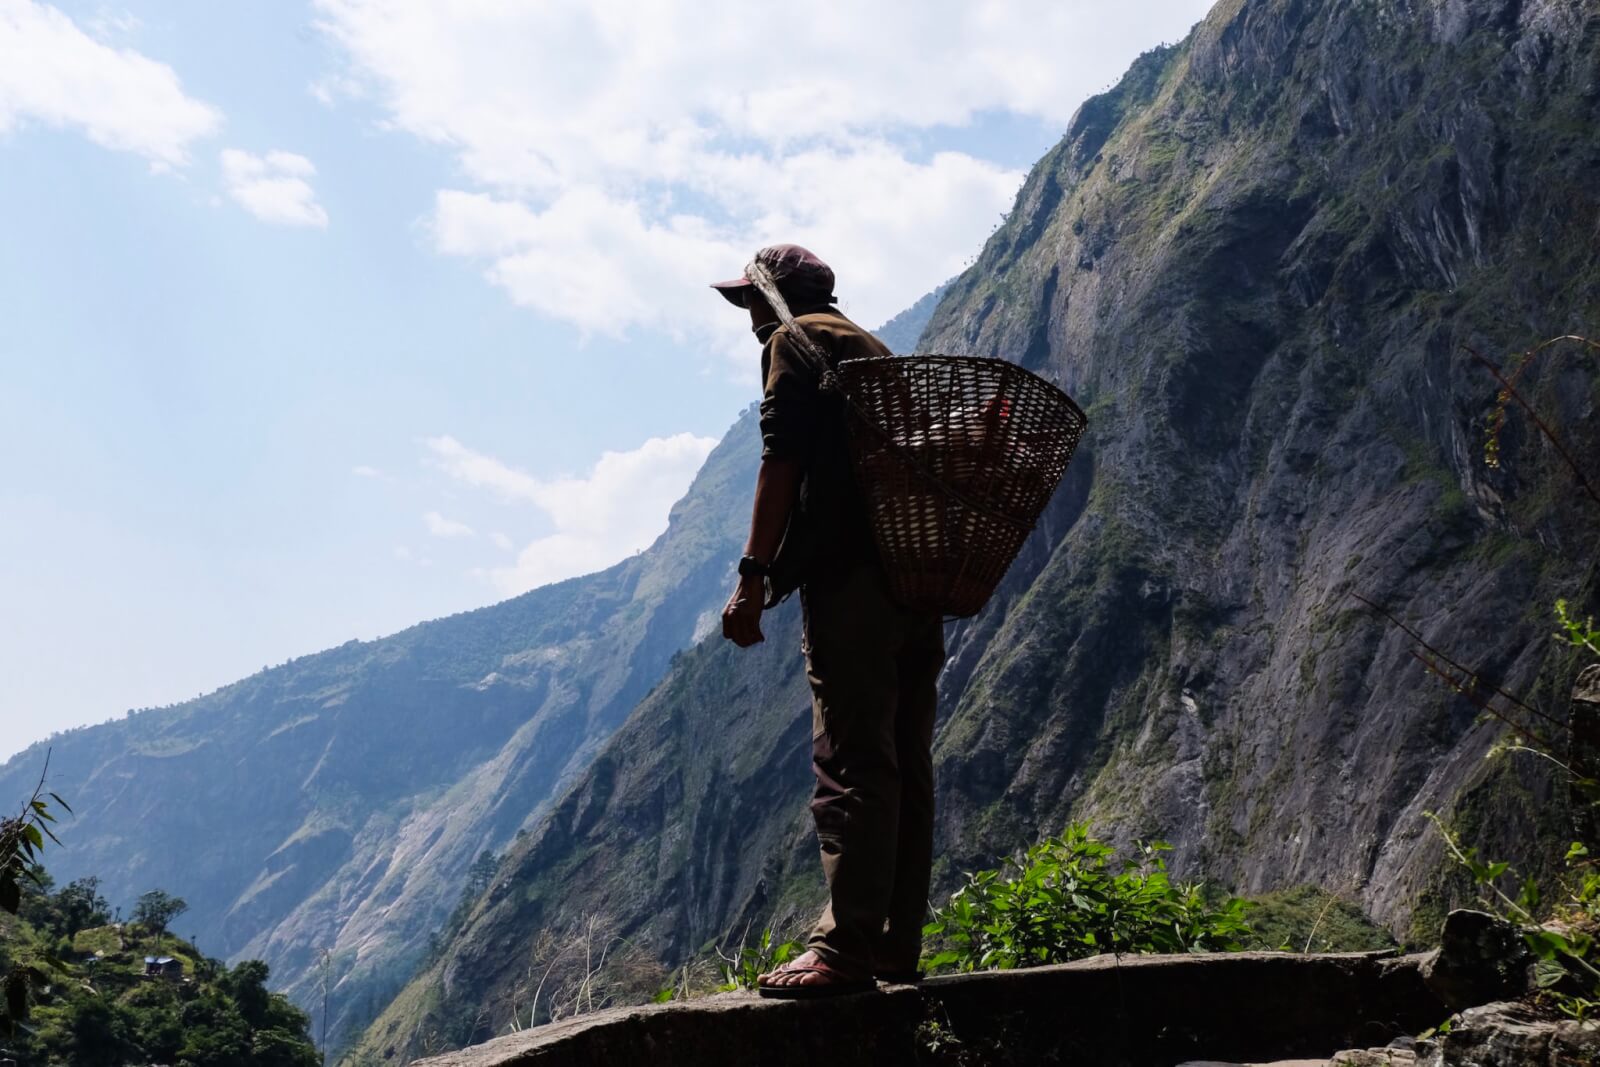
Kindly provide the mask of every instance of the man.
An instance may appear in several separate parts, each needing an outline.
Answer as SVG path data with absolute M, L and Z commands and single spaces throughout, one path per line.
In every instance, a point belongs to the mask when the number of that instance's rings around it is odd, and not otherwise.
M 802 646 L 813 696 L 813 766 L 816 783 L 811 805 L 831 898 L 800 957 L 760 977 L 759 992 L 767 996 L 810 997 L 870 990 L 876 977 L 889 981 L 916 981 L 931 865 L 933 801 L 931 746 L 936 704 L 936 680 L 945 658 L 941 618 L 905 611 L 892 602 L 873 541 L 868 513 L 851 465 L 847 403 L 833 380 L 824 383 L 821 363 L 891 355 L 885 346 L 834 308 L 834 272 L 812 253 L 794 244 L 762 248 L 743 277 L 714 285 L 727 300 L 746 309 L 763 348 L 762 459 L 739 581 L 723 612 L 723 634 L 742 648 L 761 642 L 761 611 L 799 588 L 804 621 Z M 759 280 L 785 304 L 805 338 L 799 338 L 755 283 Z

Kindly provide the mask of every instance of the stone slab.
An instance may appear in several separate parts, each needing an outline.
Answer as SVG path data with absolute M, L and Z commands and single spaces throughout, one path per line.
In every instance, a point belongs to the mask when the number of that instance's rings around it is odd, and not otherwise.
M 933 978 L 916 987 L 887 987 L 871 993 L 813 1001 L 767 1000 L 743 991 L 673 1004 L 610 1009 L 421 1061 L 427 1067 L 561 1067 L 597 1064 L 669 1066 L 760 1063 L 765 1067 L 797 1067 L 819 1063 L 840 1067 L 930 1063 L 930 1042 L 1008 1063 L 1050 1062 L 1101 1067 L 1166 1067 L 1187 1061 L 1262 1064 L 1302 1061 L 1322 1065 L 1339 1049 L 1375 1046 L 1438 1022 L 1447 1013 L 1419 976 L 1420 958 L 1379 953 L 1311 956 L 1275 953 L 1101 958 L 1048 967 Z

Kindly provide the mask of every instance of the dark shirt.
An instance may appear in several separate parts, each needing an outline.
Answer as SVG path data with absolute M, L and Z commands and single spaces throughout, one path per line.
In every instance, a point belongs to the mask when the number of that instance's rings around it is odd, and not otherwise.
M 877 561 L 867 508 L 858 486 L 850 455 L 848 415 L 844 397 L 821 390 L 819 375 L 786 327 L 779 327 L 768 340 L 761 359 L 765 389 L 759 412 L 764 457 L 796 461 L 803 472 L 800 496 L 772 566 L 768 584 L 771 601 L 781 599 L 803 584 L 820 584 L 842 577 L 861 563 Z M 833 366 L 847 359 L 892 355 L 888 348 L 833 307 L 797 309 L 796 321 Z

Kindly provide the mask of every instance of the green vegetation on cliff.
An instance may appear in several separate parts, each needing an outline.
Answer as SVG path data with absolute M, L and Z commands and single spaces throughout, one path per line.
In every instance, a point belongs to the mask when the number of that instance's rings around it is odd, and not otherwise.
M 308 1015 L 268 988 L 269 969 L 259 961 L 245 961 L 232 968 L 202 955 L 192 943 L 165 932 L 159 917 L 172 914 L 171 906 L 154 909 L 147 924 L 114 922 L 95 878 L 79 879 L 58 890 L 43 870 L 33 871 L 20 901 L 19 916 L 0 915 L 0 973 L 15 960 L 28 960 L 48 974 L 48 982 L 33 986 L 28 1020 L 0 1038 L 0 1055 L 34 1067 L 121 1067 L 126 1064 L 162 1063 L 180 1067 L 319 1067 L 322 1061 L 310 1037 Z M 149 903 L 171 905 L 173 897 Z

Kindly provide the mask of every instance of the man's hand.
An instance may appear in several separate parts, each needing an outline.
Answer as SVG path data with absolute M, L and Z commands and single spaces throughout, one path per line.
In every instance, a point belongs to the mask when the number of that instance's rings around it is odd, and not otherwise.
M 752 576 L 742 577 L 728 601 L 722 614 L 722 629 L 724 637 L 732 641 L 740 648 L 747 648 L 765 640 L 759 625 L 765 596 L 764 582 L 760 576 Z

